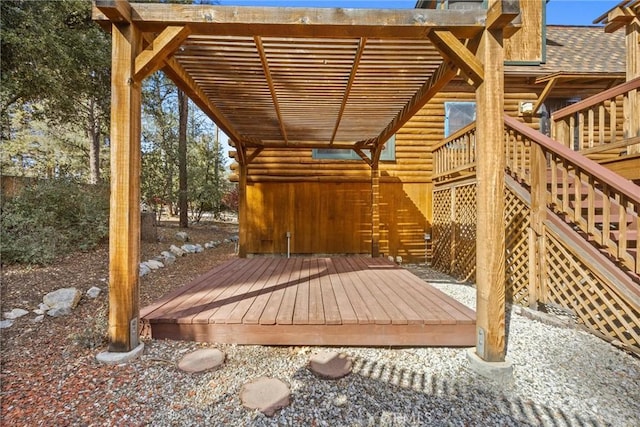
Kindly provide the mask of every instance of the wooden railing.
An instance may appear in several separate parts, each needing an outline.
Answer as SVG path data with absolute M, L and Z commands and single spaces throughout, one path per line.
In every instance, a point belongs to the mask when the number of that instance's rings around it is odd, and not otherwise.
M 534 212 L 548 207 L 567 219 L 633 272 L 640 273 L 640 252 L 638 246 L 638 231 L 640 227 L 640 190 L 638 186 L 585 157 L 560 144 L 513 118 L 504 116 L 507 153 L 507 170 L 519 180 L 531 188 L 532 208 Z
M 629 102 L 629 97 L 631 93 L 635 94 L 640 87 L 640 77 L 639 77 L 552 113 L 552 137 L 566 147 L 597 159 L 600 152 L 612 151 L 617 150 L 622 153 L 627 146 L 640 143 L 640 138 L 636 135 L 630 135 L 628 130 L 623 127 L 631 122 L 624 114 L 634 114 Z M 624 113 L 625 108 L 632 113 Z
M 476 150 L 476 145 L 475 122 L 474 122 L 454 133 L 433 148 L 434 168 L 434 174 L 433 179 L 437 181 L 447 178 L 462 174 L 466 171 L 470 171 L 475 168 Z
M 640 251 L 637 232 L 640 228 L 640 190 L 638 186 L 591 160 L 529 127 L 515 119 L 505 115 L 505 136 L 506 170 L 511 176 L 531 189 L 533 210 L 540 213 L 548 207 L 573 224 L 582 232 L 635 274 L 640 273 Z M 475 168 L 476 153 L 475 122 L 446 139 L 434 148 L 435 182 L 451 179 Z

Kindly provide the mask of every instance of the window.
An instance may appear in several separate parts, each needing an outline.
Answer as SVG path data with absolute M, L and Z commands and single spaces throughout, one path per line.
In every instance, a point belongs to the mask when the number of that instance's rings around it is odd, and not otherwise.
M 475 102 L 445 102 L 444 106 L 445 110 L 445 121 L 444 134 L 445 138 L 466 126 L 476 120 L 476 106 Z
M 330 148 L 326 149 L 313 149 L 312 158 L 315 159 L 349 160 L 361 160 L 360 156 L 353 150 L 349 149 L 335 149 Z M 385 146 L 381 153 L 380 161 L 391 161 L 395 160 L 395 134 L 385 143 Z M 370 150 L 362 150 L 366 155 L 370 156 Z

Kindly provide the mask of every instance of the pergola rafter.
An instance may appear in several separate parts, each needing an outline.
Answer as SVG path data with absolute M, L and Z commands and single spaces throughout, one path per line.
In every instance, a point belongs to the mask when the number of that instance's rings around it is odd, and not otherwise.
M 110 351 L 129 351 L 137 344 L 139 235 L 140 109 L 140 80 L 160 68 L 232 139 L 239 166 L 240 200 L 240 222 L 246 221 L 246 188 L 249 165 L 264 149 L 351 148 L 371 167 L 372 256 L 378 256 L 380 179 L 379 162 L 384 143 L 462 70 L 476 85 L 478 108 L 478 136 L 491 156 L 478 156 L 479 191 L 486 195 L 478 209 L 478 233 L 496 241 L 478 249 L 478 355 L 488 361 L 504 360 L 504 289 L 500 290 L 504 268 L 504 232 L 502 200 L 504 141 L 502 130 L 503 34 L 518 12 L 518 0 L 490 0 L 490 10 L 384 10 L 293 8 L 254 8 L 165 4 L 130 4 L 125 0 L 97 0 L 92 18 L 114 34 L 112 86 L 112 146 L 110 292 Z M 246 232 L 240 227 L 240 257 L 245 255 Z

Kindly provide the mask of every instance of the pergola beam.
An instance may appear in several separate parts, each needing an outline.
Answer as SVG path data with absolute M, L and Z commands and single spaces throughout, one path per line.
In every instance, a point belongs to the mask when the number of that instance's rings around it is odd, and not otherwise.
M 97 21 L 101 24 L 109 25 L 112 23 L 131 23 L 131 6 L 128 0 L 95 0 L 95 7 L 104 15 L 105 19 Z M 93 16 L 97 15 L 94 9 Z
M 493 3 L 487 13 L 487 18 L 485 24 L 488 30 L 505 29 L 520 13 L 520 0 L 501 0 Z
M 237 132 L 232 124 L 226 118 L 218 108 L 212 103 L 204 92 L 197 84 L 187 72 L 174 58 L 167 60 L 163 69 L 166 75 L 197 104 L 200 109 L 206 114 L 232 139 L 240 144 L 244 141 L 244 138 Z
M 403 38 L 424 38 L 431 29 L 447 29 L 459 37 L 464 38 L 472 37 L 483 29 L 487 11 L 479 10 L 372 9 L 244 7 L 228 6 L 162 4 L 146 3 L 142 4 L 131 3 L 131 19 L 144 32 L 160 32 L 167 26 L 180 26 L 189 25 L 195 34 L 222 35 L 235 36 L 349 38 L 357 37 L 398 39 Z M 102 10 L 113 1 L 98 0 L 97 8 L 94 8 L 93 19 L 99 23 L 110 20 L 112 9 Z
M 393 135 L 412 117 L 432 98 L 453 79 L 456 75 L 457 70 L 454 65 L 447 61 L 443 61 L 430 78 L 416 93 L 412 98 L 378 136 L 375 141 L 387 141 Z
M 286 146 L 288 142 L 287 134 L 285 125 L 279 104 L 275 86 L 272 78 L 268 61 L 261 38 L 257 36 L 253 38 L 260 57 L 263 70 L 271 95 L 274 107 L 282 136 Z
M 364 49 L 366 45 L 366 38 L 361 38 L 359 42 L 357 51 L 353 62 L 352 67 L 347 85 L 345 89 L 343 98 L 339 112 L 337 117 L 336 122 L 329 145 L 332 146 L 334 142 L 337 133 L 347 104 L 353 83 L 355 80 Z

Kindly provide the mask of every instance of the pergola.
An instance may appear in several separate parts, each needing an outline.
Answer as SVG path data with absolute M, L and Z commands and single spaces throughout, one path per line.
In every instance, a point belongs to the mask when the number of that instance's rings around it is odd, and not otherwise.
M 140 167 L 141 81 L 160 68 L 233 140 L 240 169 L 240 224 L 243 220 L 247 165 L 265 148 L 346 148 L 354 150 L 371 168 L 372 216 L 372 256 L 377 256 L 379 171 L 378 163 L 385 141 L 458 74 L 475 87 L 477 106 L 477 137 L 480 147 L 477 163 L 478 198 L 477 251 L 477 355 L 487 362 L 505 361 L 504 229 L 503 38 L 518 29 L 511 23 L 519 13 L 519 0 L 490 0 L 488 10 L 390 10 L 233 7 L 162 4 L 137 4 L 122 0 L 97 0 L 92 17 L 112 34 L 110 277 L 109 352 L 129 352 L 138 345 L 139 300 L 138 295 Z M 240 245 L 247 238 L 240 229 Z

